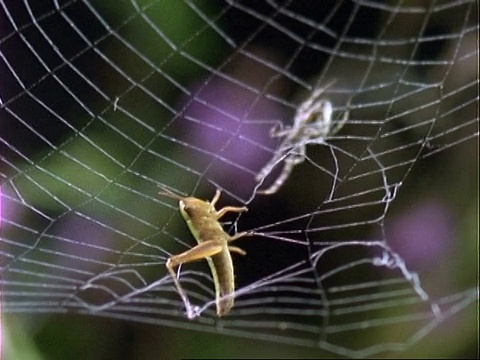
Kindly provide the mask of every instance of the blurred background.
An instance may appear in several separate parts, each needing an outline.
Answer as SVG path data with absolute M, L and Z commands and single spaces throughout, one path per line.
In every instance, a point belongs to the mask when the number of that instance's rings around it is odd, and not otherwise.
M 8 359 L 309 358 L 332 357 L 478 357 L 478 22 L 476 1 L 353 2 L 237 1 L 0 1 L 0 106 L 1 244 L 2 358 Z M 235 244 L 248 252 L 246 257 L 234 256 L 235 279 L 239 293 L 233 313 L 221 320 L 215 317 L 213 284 L 205 262 L 183 265 L 180 275 L 193 303 L 206 306 L 198 319 L 189 320 L 164 268 L 166 259 L 191 247 L 194 242 L 173 201 L 157 196 L 159 185 L 209 200 L 217 187 L 223 191 L 220 205 L 249 206 L 247 214 L 225 217 L 225 229 L 230 232 L 252 230 L 256 235 Z M 349 110 L 349 122 L 324 145 L 309 145 L 307 161 L 297 166 L 283 187 L 275 195 L 265 196 L 255 193 L 273 182 L 282 164 L 259 185 L 254 176 L 274 155 L 282 140 L 269 136 L 272 126 L 291 126 L 297 108 L 317 87 L 332 83 L 325 91 L 325 98 L 332 102 L 334 122 Z

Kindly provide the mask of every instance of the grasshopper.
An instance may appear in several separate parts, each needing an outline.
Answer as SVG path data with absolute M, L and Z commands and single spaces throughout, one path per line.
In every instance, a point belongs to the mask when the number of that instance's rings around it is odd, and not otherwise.
M 191 232 L 198 244 L 194 247 L 180 254 L 172 256 L 166 261 L 166 267 L 172 278 L 177 289 L 185 304 L 188 304 L 188 300 L 179 282 L 174 270 L 178 265 L 199 260 L 206 259 L 211 271 L 215 288 L 216 310 L 219 317 L 226 315 L 234 305 L 234 299 L 233 294 L 235 290 L 234 271 L 231 252 L 246 255 L 245 251 L 228 243 L 250 234 L 246 232 L 240 232 L 232 236 L 225 232 L 219 221 L 227 212 L 241 213 L 247 211 L 247 207 L 226 206 L 217 211 L 215 207 L 222 192 L 217 188 L 215 195 L 211 201 L 202 200 L 191 196 L 185 197 L 175 194 L 165 188 L 158 194 L 179 200 L 179 209 Z

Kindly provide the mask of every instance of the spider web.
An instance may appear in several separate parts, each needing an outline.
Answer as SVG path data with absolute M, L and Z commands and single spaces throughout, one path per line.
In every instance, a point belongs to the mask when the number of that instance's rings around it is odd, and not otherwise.
M 250 2 L 246 1 L 22 1 L 0 1 L 2 31 L 0 39 L 1 73 L 0 171 L 1 179 L 1 281 L 2 311 L 8 314 L 75 313 L 222 334 L 295 345 L 345 356 L 362 357 L 409 349 L 450 320 L 470 312 L 478 300 L 473 224 L 459 221 L 475 211 L 475 168 L 478 158 L 478 38 L 477 5 L 476 1 L 387 2 L 365 1 L 313 2 L 279 1 Z M 179 213 L 176 201 L 157 196 L 159 186 L 210 201 L 216 189 L 223 190 L 219 205 L 248 206 L 248 213 L 224 218 L 227 232 L 250 230 L 254 235 L 234 243 L 248 252 L 244 258 L 233 254 L 237 287 L 233 311 L 222 319 L 216 316 L 213 280 L 205 261 L 182 265 L 177 274 L 198 317 L 191 321 L 164 265 L 169 256 L 189 250 L 195 242 Z M 279 176 L 280 162 L 261 185 L 254 178 L 275 153 L 282 140 L 269 136 L 273 126 L 291 126 L 296 109 L 314 90 L 331 83 L 323 94 L 332 103 L 334 122 L 350 111 L 346 125 L 322 144 L 308 146 L 306 161 L 297 166 L 278 193 L 267 196 L 255 193 Z

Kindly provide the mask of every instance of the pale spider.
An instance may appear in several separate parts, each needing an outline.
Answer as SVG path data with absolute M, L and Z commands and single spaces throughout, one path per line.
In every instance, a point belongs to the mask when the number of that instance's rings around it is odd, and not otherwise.
M 273 157 L 261 170 L 256 177 L 256 182 L 262 182 L 271 172 L 277 164 L 283 160 L 284 162 L 283 170 L 273 184 L 267 189 L 257 191 L 261 194 L 275 194 L 288 178 L 294 167 L 304 161 L 306 157 L 306 147 L 310 144 L 324 144 L 327 139 L 337 133 L 344 125 L 348 121 L 349 112 L 347 103 L 347 108 L 342 119 L 337 122 L 332 119 L 333 108 L 331 102 L 320 97 L 325 90 L 331 83 L 325 87 L 315 89 L 309 98 L 300 105 L 295 115 L 293 126 L 284 129 L 280 127 L 274 126 L 271 130 L 271 137 L 284 137 L 284 139 Z

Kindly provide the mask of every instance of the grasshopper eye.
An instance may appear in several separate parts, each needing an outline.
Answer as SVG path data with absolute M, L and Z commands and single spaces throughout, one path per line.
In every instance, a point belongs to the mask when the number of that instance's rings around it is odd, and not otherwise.
M 190 215 L 190 214 L 192 210 L 192 206 L 188 206 L 183 202 L 181 202 L 180 206 L 180 210 L 185 212 Z
M 191 213 L 192 211 L 191 207 L 188 207 L 186 203 L 184 201 L 180 200 L 179 203 L 179 208 L 181 213 L 184 217 L 186 219 L 191 217 Z

